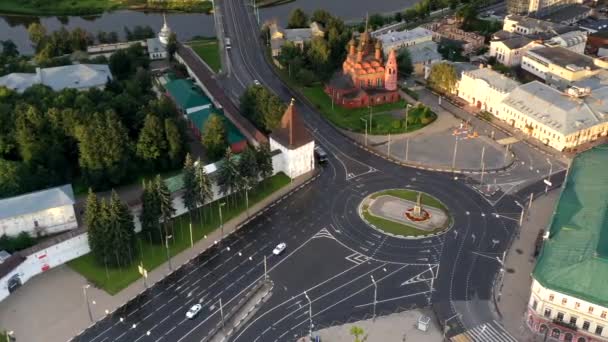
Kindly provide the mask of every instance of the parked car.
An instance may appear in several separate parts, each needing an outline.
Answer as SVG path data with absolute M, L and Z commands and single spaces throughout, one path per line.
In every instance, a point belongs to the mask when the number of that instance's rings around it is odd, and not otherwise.
M 255 86 L 259 86 L 262 84 L 256 79 L 254 80 L 253 81 L 253 82 Z
M 200 304 L 195 304 L 190 308 L 186 314 L 186 318 L 191 319 L 195 318 L 201 310 L 202 309 L 202 305 Z
M 279 243 L 275 248 L 274 247 L 273 254 L 278 256 L 279 255 L 286 249 L 286 243 L 282 242 L 283 243 Z

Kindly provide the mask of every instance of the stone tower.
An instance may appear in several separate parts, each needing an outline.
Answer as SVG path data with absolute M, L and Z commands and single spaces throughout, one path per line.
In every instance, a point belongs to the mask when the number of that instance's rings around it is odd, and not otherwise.
M 162 44 L 167 45 L 169 38 L 171 34 L 171 30 L 168 25 L 167 22 L 165 14 L 163 12 L 163 26 L 160 31 L 158 35 L 159 40 Z
M 398 70 L 395 51 L 391 50 L 387 59 L 385 67 L 385 89 L 391 91 L 397 90 L 397 74 Z

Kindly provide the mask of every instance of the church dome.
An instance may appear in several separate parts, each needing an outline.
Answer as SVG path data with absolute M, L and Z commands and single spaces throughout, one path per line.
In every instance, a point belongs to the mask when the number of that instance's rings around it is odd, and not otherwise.
M 172 32 L 167 23 L 165 14 L 163 12 L 163 26 L 160 31 L 158 35 L 158 37 L 161 43 L 166 45 Z

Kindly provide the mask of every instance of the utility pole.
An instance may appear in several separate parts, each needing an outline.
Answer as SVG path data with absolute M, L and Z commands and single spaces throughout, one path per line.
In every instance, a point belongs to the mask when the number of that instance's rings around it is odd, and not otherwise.
M 388 146 L 387 150 L 388 158 L 390 158 L 390 154 L 391 142 L 391 135 L 389 132 L 388 139 Z
M 368 129 L 367 120 L 363 119 L 365 118 L 360 118 L 365 124 L 365 144 L 366 148 L 368 144 Z
M 192 223 L 190 222 L 189 227 L 190 237 L 191 245 L 191 249 L 193 246 L 193 238 Z
M 223 202 L 218 205 L 219 210 L 220 226 L 221 230 L 221 234 L 220 241 L 222 241 L 224 236 L 223 218 L 222 217 L 222 208 L 225 204 L 225 202 Z
M 312 340 L 312 330 L 313 326 L 312 319 L 312 310 L 311 301 L 309 297 L 306 292 L 305 290 L 304 293 L 304 294 L 309 303 L 309 322 L 310 320 L 309 329 L 309 336 Z
M 252 188 L 249 186 L 249 182 L 247 179 L 245 189 L 246 208 L 246 214 L 248 219 L 249 217 L 249 208 L 248 191 Z
M 458 136 L 456 136 L 454 148 L 452 163 L 452 168 L 453 172 L 455 170 L 456 158 L 458 143 Z
M 83 286 L 83 292 L 85 301 L 87 305 L 88 314 L 91 322 L 95 322 L 94 321 L 90 305 L 88 297 L 87 289 L 91 286 L 88 284 Z
M 372 134 L 373 124 L 373 110 L 371 105 L 372 104 L 368 105 L 370 111 L 369 112 L 370 119 L 369 120 L 369 130 L 370 134 Z
M 173 271 L 170 254 L 168 241 L 171 237 L 172 239 L 172 235 L 167 235 L 166 237 L 165 235 L 165 240 L 166 254 L 169 267 L 170 271 Z
M 372 274 L 371 276 L 371 280 L 374 286 L 374 291 L 373 310 L 373 319 L 375 322 L 376 317 L 376 313 L 377 295 L 377 284 Z

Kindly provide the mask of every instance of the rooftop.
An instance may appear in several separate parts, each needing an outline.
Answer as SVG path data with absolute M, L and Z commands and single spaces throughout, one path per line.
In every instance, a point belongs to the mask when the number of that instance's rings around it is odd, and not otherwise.
M 547 126 L 565 135 L 596 125 L 608 119 L 608 87 L 601 87 L 593 90 L 591 94 L 585 97 L 578 98 L 570 96 L 538 81 L 534 81 L 515 88 L 502 102 L 510 107 Z
M 432 41 L 429 41 L 410 46 L 407 49 L 409 52 L 412 63 L 417 63 L 431 61 L 435 61 L 442 60 L 442 55 L 438 51 L 438 44 Z
M 57 91 L 67 88 L 82 89 L 104 86 L 112 76 L 108 65 L 102 64 L 78 64 L 50 68 L 38 69 L 36 73 L 13 73 L 0 77 L 0 86 L 5 86 L 18 92 L 22 92 L 35 84 L 43 84 Z
M 42 211 L 53 208 L 69 205 L 72 205 L 76 202 L 71 184 L 67 184 L 62 186 L 25 194 L 0 200 L 0 219 L 2 219 L 19 216 Z
M 295 29 L 285 29 L 283 30 L 284 34 L 284 38 L 289 41 L 309 40 L 312 39 L 312 29 L 310 28 L 299 28 Z
M 552 22 L 566 24 L 576 22 L 580 17 L 584 17 L 589 15 L 592 9 L 582 4 L 573 4 L 559 9 L 543 17 L 545 19 Z
M 295 105 L 295 100 L 292 99 L 283 116 L 280 123 L 280 126 L 272 132 L 271 137 L 284 146 L 290 149 L 296 149 L 313 141 L 312 136 L 305 126 L 299 115 Z
M 167 91 L 182 110 L 186 111 L 187 109 L 202 106 L 208 106 L 211 102 L 192 81 L 185 79 L 176 79 L 166 83 L 165 87 Z
M 464 72 L 467 75 L 475 79 L 482 79 L 492 87 L 498 89 L 504 93 L 507 93 L 518 87 L 520 83 L 488 67 L 489 68 L 480 68 L 473 70 Z
M 494 41 L 500 41 L 506 46 L 510 49 L 518 49 L 528 45 L 533 41 L 533 39 L 520 35 L 510 33 L 509 36 L 505 35 L 499 35 L 494 37 L 498 37 Z
M 592 70 L 598 69 L 594 62 L 593 58 L 582 54 L 577 53 L 560 46 L 556 47 L 543 47 L 531 50 L 527 52 L 530 55 L 537 55 L 548 61 L 561 67 L 570 69 L 574 71 L 579 68 L 588 68 Z
M 608 287 L 604 285 L 608 276 L 608 195 L 608 173 L 604 171 L 608 163 L 608 145 L 602 145 L 580 154 L 574 160 L 569 170 L 567 179 L 556 207 L 549 230 L 549 238 L 545 241 L 532 276 L 543 286 L 601 306 L 608 307 Z
M 417 27 L 411 30 L 397 31 L 390 32 L 376 36 L 382 43 L 383 47 L 391 46 L 398 44 L 402 42 L 410 41 L 426 37 L 430 40 L 433 36 L 433 32 L 425 28 L 421 27 Z

